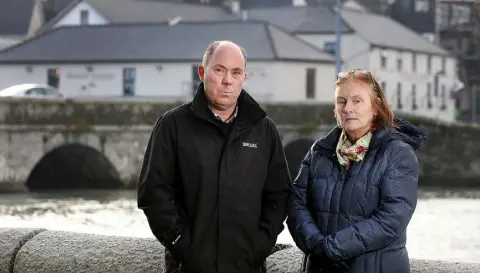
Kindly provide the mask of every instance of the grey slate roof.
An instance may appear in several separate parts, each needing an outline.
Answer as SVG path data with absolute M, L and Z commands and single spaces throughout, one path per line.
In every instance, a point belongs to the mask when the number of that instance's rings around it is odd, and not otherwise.
M 259 20 L 265 20 L 282 28 L 292 33 L 298 34 L 313 33 L 335 33 L 335 26 L 334 22 L 335 18 L 333 11 L 328 7 L 321 5 L 322 6 L 308 7 L 291 7 L 291 6 L 267 8 L 261 8 L 249 9 L 247 12 L 249 18 Z M 348 25 L 342 24 L 342 33 L 348 33 L 352 31 Z
M 39 32 L 41 33 L 50 29 L 73 8 L 81 2 L 85 1 L 89 3 L 108 19 L 113 23 L 138 23 L 161 22 L 165 22 L 177 16 L 182 16 L 184 21 L 206 21 L 229 20 L 239 20 L 239 17 L 230 13 L 227 9 L 217 6 L 213 6 L 202 4 L 182 3 L 170 1 L 134 0 L 75 0 L 46 24 L 42 28 Z
M 346 8 L 342 9 L 343 32 L 354 32 L 371 44 L 380 47 L 385 47 L 426 53 L 431 54 L 448 55 L 449 53 L 442 48 L 428 41 L 417 33 L 389 17 L 375 13 L 352 10 Z M 249 18 L 258 20 L 263 19 L 281 27 L 292 33 L 301 34 L 335 34 L 335 17 L 332 9 L 324 5 L 320 5 L 315 7 L 295 7 L 265 8 L 253 10 L 249 10 Z
M 33 9 L 34 4 L 34 0 L 0 0 L 0 36 L 5 35 L 26 35 L 28 30 Z
M 373 13 L 363 12 L 344 9 L 342 13 L 343 20 L 361 37 L 372 44 L 377 46 L 395 48 L 402 50 L 412 50 L 431 54 L 448 55 L 449 53 L 442 48 L 428 41 L 417 33 L 398 22 L 386 16 Z
M 318 62 L 335 62 L 334 58 L 318 49 L 278 28 L 262 21 L 218 21 L 220 22 L 181 23 L 171 27 L 164 23 L 136 24 L 118 24 L 99 26 L 73 26 L 56 28 L 22 44 L 17 45 L 0 52 L 0 63 L 78 63 L 87 62 L 92 63 L 107 62 L 199 62 L 207 46 L 211 41 L 220 39 L 231 40 L 238 43 L 246 49 L 249 61 L 254 60 L 265 61 L 282 60 Z

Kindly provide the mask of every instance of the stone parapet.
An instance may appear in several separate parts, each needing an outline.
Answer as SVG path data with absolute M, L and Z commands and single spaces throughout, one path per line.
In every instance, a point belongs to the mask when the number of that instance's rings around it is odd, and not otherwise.
M 47 230 L 43 229 L 8 229 L 2 228 L 0 232 L 0 273 L 26 273 L 51 272 L 74 273 L 88 272 L 105 273 L 114 272 L 137 273 L 162 272 L 164 262 L 163 257 L 164 249 L 154 238 L 140 238 L 109 236 Z M 411 265 L 413 273 L 480 273 L 480 264 L 412 259 Z M 267 273 L 295 273 L 299 272 L 302 254 L 295 246 L 274 252 L 267 260 Z

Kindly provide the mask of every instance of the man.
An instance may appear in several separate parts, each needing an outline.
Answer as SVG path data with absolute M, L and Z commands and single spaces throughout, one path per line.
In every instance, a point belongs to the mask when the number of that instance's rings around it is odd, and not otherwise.
M 291 185 L 290 177 L 280 138 L 274 123 L 248 93 L 242 89 L 246 76 L 246 60 L 244 50 L 234 43 L 227 41 L 214 41 L 207 49 L 198 71 L 201 83 L 192 102 L 178 107 L 163 114 L 155 124 L 145 155 L 138 186 L 138 207 L 144 211 L 153 234 L 166 249 L 166 272 L 233 273 L 258 273 L 275 244 L 278 235 L 283 229 L 283 223 L 286 218 L 286 207 Z M 178 263 L 179 271 L 172 263 L 171 258 Z

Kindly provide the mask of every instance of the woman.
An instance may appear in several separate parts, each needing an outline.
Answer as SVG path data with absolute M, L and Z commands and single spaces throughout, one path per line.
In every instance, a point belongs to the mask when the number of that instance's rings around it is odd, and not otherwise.
M 338 73 L 335 91 L 335 114 L 338 124 L 327 136 L 315 142 L 302 162 L 299 173 L 294 183 L 293 192 L 290 200 L 287 223 L 290 232 L 296 244 L 305 254 L 303 272 L 393 273 L 403 273 L 410 272 L 408 254 L 406 248 L 406 229 L 417 204 L 418 162 L 414 152 L 426 138 L 425 134 L 408 122 L 395 118 L 381 87 L 368 71 L 361 70 Z

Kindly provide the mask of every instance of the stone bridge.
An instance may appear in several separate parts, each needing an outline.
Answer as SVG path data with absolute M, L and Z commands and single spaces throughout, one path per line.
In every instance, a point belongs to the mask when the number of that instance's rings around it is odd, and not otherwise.
M 143 156 L 154 122 L 163 112 L 179 104 L 164 104 L 141 101 L 98 101 L 30 100 L 24 98 L 0 100 L 0 182 L 6 182 L 10 185 L 15 184 L 21 188 L 30 176 L 40 172 L 44 179 L 49 179 L 49 174 L 58 173 L 74 164 L 84 170 L 89 169 L 94 172 L 95 165 L 101 164 L 112 172 L 117 172 L 120 179 L 127 186 L 136 180 L 143 160 Z M 275 111 L 279 130 L 290 161 L 297 162 L 292 164 L 292 172 L 314 140 L 325 134 L 333 126 L 322 126 L 306 122 L 299 123 L 303 115 L 310 116 L 309 111 L 316 110 L 311 107 L 302 108 L 301 104 L 296 118 L 284 111 L 283 106 L 275 105 Z M 57 166 L 49 166 L 45 159 L 55 155 Z M 323 123 L 332 123 L 332 112 L 322 115 L 328 117 Z M 49 167 L 51 171 L 41 170 Z
M 78 172 L 95 174 L 100 169 L 104 170 L 104 180 L 115 178 L 126 186 L 131 185 L 137 179 L 152 126 L 157 118 L 166 111 L 180 104 L 135 100 L 100 101 L 88 99 L 80 100 L 37 100 L 8 98 L 0 100 L 0 192 L 3 185 L 15 185 L 20 188 L 34 176 L 47 180 L 67 169 L 76 168 Z M 428 143 L 417 152 L 421 165 L 421 184 L 428 185 L 473 186 L 479 185 L 480 173 L 480 130 L 469 126 L 439 124 L 434 121 L 423 120 L 413 117 L 406 118 L 421 127 L 429 136 Z M 303 104 L 267 104 L 262 106 L 278 126 L 292 174 L 296 175 L 300 161 L 314 140 L 323 136 L 334 126 L 333 105 Z M 69 172 L 69 176 L 63 177 L 65 184 L 72 183 L 77 176 Z

